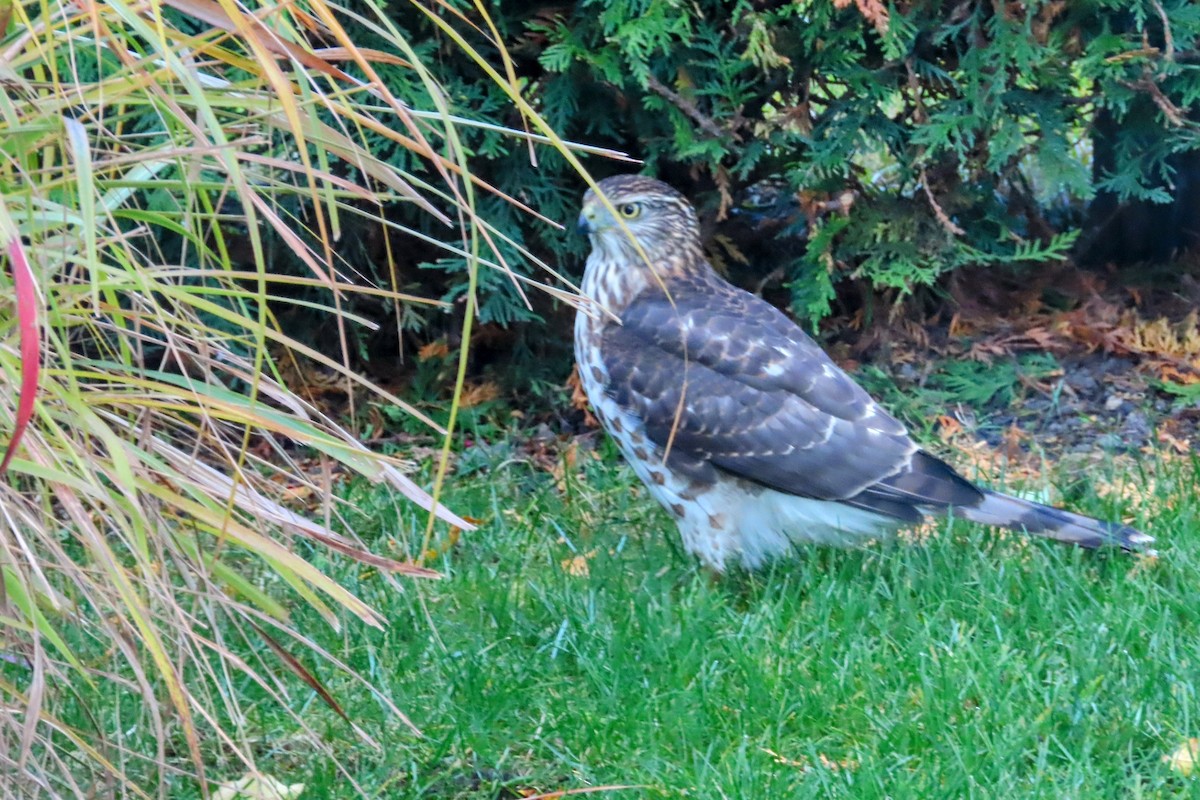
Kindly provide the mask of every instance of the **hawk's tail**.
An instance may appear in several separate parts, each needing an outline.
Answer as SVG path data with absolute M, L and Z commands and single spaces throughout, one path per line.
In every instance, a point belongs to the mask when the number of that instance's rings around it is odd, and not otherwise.
M 1154 553 L 1150 546 L 1154 541 L 1153 537 L 1125 525 L 1095 519 L 1013 496 L 987 491 L 982 501 L 972 506 L 959 506 L 954 509 L 955 515 L 974 522 L 1017 530 L 1054 540 L 1090 548 L 1116 546 L 1128 551 Z

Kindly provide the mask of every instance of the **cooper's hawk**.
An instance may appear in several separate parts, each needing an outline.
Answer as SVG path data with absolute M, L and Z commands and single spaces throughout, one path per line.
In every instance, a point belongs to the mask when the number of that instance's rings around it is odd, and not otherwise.
M 799 327 L 766 302 L 723 281 L 704 258 L 696 213 L 684 197 L 662 182 L 639 176 L 616 176 L 598 184 L 607 204 L 591 190 L 585 195 L 579 225 L 593 244 L 581 288 L 593 304 L 576 315 L 575 350 L 582 384 L 595 411 L 653 497 L 674 515 L 687 550 L 719 572 L 734 558 L 751 569 L 803 542 L 849 545 L 882 536 L 934 514 L 947 512 L 972 521 L 1011 528 L 1086 547 L 1112 546 L 1143 551 L 1154 539 L 1136 530 L 979 488 L 915 444 L 905 429 L 845 373 Z

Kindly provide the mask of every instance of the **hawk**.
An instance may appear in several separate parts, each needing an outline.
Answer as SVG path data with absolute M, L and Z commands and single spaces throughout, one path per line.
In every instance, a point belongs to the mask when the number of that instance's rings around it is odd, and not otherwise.
M 1087 547 L 1113 546 L 1145 551 L 1154 539 L 1136 530 L 977 487 L 913 441 L 903 425 L 880 406 L 787 317 L 765 301 L 722 280 L 703 255 L 697 213 L 681 194 L 659 180 L 624 174 L 606 179 L 585 194 L 579 225 L 592 242 L 581 289 L 590 302 L 576 314 L 574 345 L 582 386 L 599 419 L 654 498 L 674 516 L 686 549 L 718 573 L 735 561 L 753 569 L 805 542 L 848 546 L 874 539 L 941 513 Z

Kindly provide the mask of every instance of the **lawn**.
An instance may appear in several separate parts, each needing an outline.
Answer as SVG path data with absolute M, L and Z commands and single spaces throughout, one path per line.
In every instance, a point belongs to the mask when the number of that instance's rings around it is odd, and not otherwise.
M 1159 537 L 1161 558 L 1148 561 L 996 536 L 983 529 L 955 523 L 922 544 L 891 543 L 853 551 L 808 548 L 763 574 L 733 574 L 715 582 L 680 551 L 672 523 L 649 499 L 606 445 L 564 484 L 547 471 L 498 455 L 492 467 L 454 481 L 448 503 L 485 522 L 435 561 L 445 579 L 390 584 L 376 573 L 312 552 L 312 558 L 391 619 L 379 633 L 352 623 L 337 634 L 313 614 L 296 623 L 411 716 L 420 737 L 397 722 L 372 693 L 324 665 L 320 677 L 380 749 L 367 746 L 308 690 L 299 686 L 289 700 L 339 757 L 343 773 L 270 701 L 253 707 L 265 769 L 285 781 L 306 784 L 305 798 L 377 797 L 382 798 L 501 798 L 603 785 L 635 786 L 603 797 L 773 798 L 1156 797 L 1200 796 L 1200 781 L 1173 774 L 1161 758 L 1200 731 L 1200 522 L 1192 462 L 1147 456 L 1136 484 L 1155 476 L 1155 492 L 1133 517 Z M 423 522 L 399 501 L 364 483 L 341 487 L 356 509 L 347 517 L 369 543 L 392 555 L 420 546 Z M 1108 501 L 1086 492 L 1072 504 L 1098 514 L 1115 513 Z

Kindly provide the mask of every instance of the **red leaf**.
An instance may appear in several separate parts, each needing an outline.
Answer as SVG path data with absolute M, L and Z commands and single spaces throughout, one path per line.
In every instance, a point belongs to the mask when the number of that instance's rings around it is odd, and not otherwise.
M 38 320 L 38 295 L 35 280 L 24 250 L 18 238 L 13 238 L 7 245 L 11 263 L 16 294 L 20 341 L 22 379 L 15 424 L 12 435 L 0 466 L 0 477 L 5 473 L 33 414 L 40 371 L 40 340 Z

